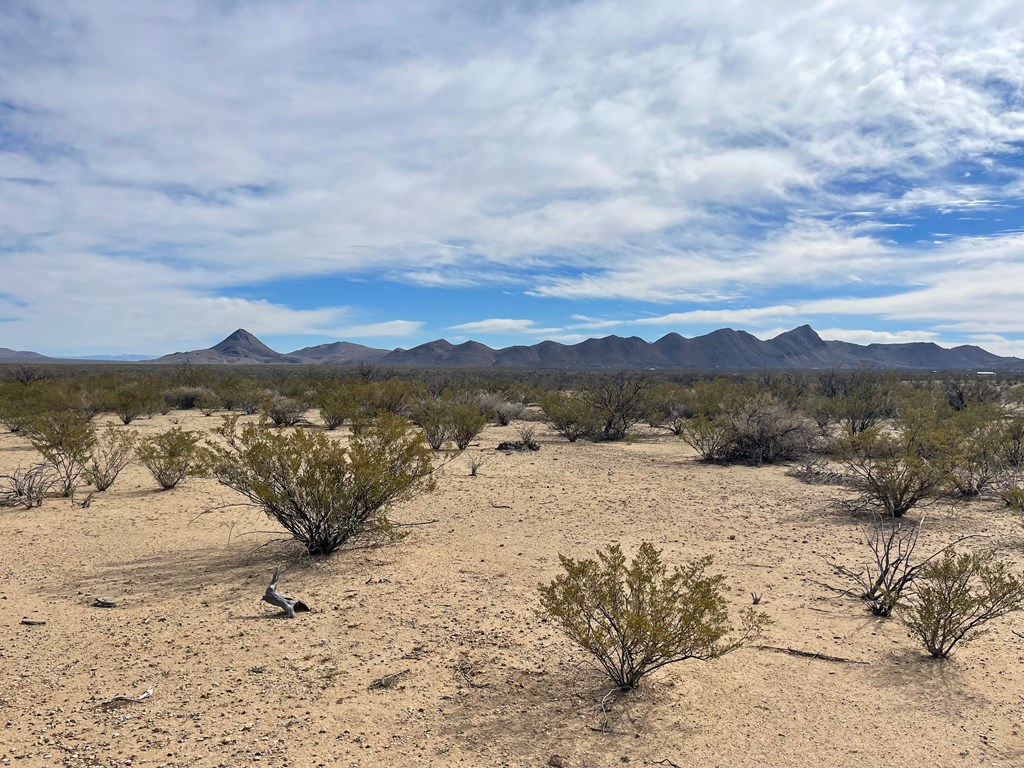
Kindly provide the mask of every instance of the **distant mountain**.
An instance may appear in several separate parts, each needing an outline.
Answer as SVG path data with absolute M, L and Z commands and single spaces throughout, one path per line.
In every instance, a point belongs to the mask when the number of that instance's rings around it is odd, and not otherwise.
M 31 363 L 32 362 L 54 362 L 55 358 L 50 358 L 34 352 L 28 351 L 17 351 L 12 349 L 0 347 L 0 363 L 21 362 Z
M 473 340 L 454 345 L 443 338 L 408 349 L 383 350 L 343 341 L 309 347 L 282 355 L 242 328 L 208 349 L 174 353 L 149 361 L 153 363 L 236 364 L 352 365 L 368 362 L 393 367 L 493 367 L 576 370 L 629 369 L 747 370 L 849 367 L 865 364 L 888 368 L 931 370 L 961 370 L 1024 371 L 1024 359 L 998 356 L 975 346 L 959 346 L 948 350 L 933 343 L 863 344 L 824 340 L 807 324 L 764 341 L 746 332 L 725 328 L 691 339 L 672 332 L 652 343 L 638 337 L 607 336 L 569 345 L 551 341 L 494 349 Z M 52 357 L 0 348 L 0 362 L 55 362 Z M 127 359 L 134 356 L 110 357 L 104 359 Z
M 206 349 L 174 353 L 160 357 L 151 362 L 158 363 L 186 363 L 210 365 L 223 364 L 243 364 L 241 365 L 303 363 L 303 360 L 280 354 L 267 346 L 254 335 L 243 329 L 238 329 L 222 341 L 214 346 Z
M 308 347 L 293 352 L 287 355 L 311 364 L 344 365 L 348 364 L 371 363 L 376 362 L 388 354 L 390 350 L 372 348 L 349 342 L 340 341 L 332 343 Z
M 76 356 L 66 358 L 72 360 L 114 362 L 138 362 L 151 360 L 158 356 L 154 355 L 138 354 L 105 355 L 96 354 L 98 355 Z
M 443 339 L 421 345 L 409 350 L 396 349 L 382 357 L 379 361 L 382 365 L 413 366 L 480 367 L 496 365 L 496 351 L 476 341 L 468 341 L 455 346 Z
M 546 341 L 530 346 L 516 346 L 495 350 L 475 342 L 452 345 L 443 339 L 405 350 L 396 350 L 380 359 L 381 365 L 404 366 L 487 366 L 574 369 L 660 369 L 725 370 L 825 368 L 866 364 L 892 368 L 939 370 L 987 369 L 996 370 L 1024 370 L 1024 359 L 1000 357 L 973 345 L 946 349 L 930 343 L 882 344 L 859 345 L 846 342 L 822 340 L 810 326 L 803 325 L 765 342 L 746 332 L 728 328 L 690 339 L 673 332 L 652 343 L 637 337 L 607 336 L 569 345 Z

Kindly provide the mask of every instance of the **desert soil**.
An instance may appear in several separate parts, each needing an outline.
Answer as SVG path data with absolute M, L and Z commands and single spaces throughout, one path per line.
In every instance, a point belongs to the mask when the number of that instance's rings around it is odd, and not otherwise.
M 20 766 L 570 766 L 1024 766 L 1022 683 L 1022 617 L 1008 617 L 947 662 L 934 662 L 896 620 L 873 619 L 855 599 L 839 596 L 827 586 L 845 586 L 827 562 L 863 563 L 866 550 L 857 521 L 830 508 L 844 489 L 798 482 L 784 468 L 706 467 L 676 437 L 648 434 L 618 444 L 568 443 L 540 427 L 540 452 L 505 455 L 493 446 L 516 435 L 512 427 L 489 427 L 474 446 L 443 469 L 436 491 L 395 511 L 396 519 L 417 524 L 400 543 L 305 561 L 267 518 L 237 506 L 200 514 L 239 497 L 210 480 L 197 480 L 163 493 L 142 467 L 132 466 L 86 509 L 52 497 L 40 509 L 0 511 L 0 764 Z M 713 553 L 715 570 L 727 575 L 733 615 L 758 595 L 774 623 L 758 643 L 851 659 L 859 663 L 829 661 L 748 647 L 713 662 L 688 661 L 656 672 L 641 691 L 600 704 L 608 686 L 558 629 L 538 615 L 537 585 L 559 573 L 559 552 L 579 558 L 618 540 L 629 553 L 643 540 L 655 542 L 670 564 Z M 1020 564 L 1024 532 L 996 503 L 931 508 L 920 547 L 930 551 L 966 533 L 980 533 Z M 282 566 L 281 591 L 305 599 L 314 610 L 289 621 L 259 599 L 275 566 Z M 24 437 L 0 434 L 0 474 L 37 459 Z M 172 417 L 188 428 L 208 429 L 220 420 L 181 412 L 132 424 L 143 435 L 167 428 Z M 103 704 L 118 695 L 137 696 L 151 687 L 153 695 L 138 703 Z M 478 477 L 468 476 L 468 457 L 486 455 Z M 115 608 L 91 607 L 97 596 L 112 598 Z

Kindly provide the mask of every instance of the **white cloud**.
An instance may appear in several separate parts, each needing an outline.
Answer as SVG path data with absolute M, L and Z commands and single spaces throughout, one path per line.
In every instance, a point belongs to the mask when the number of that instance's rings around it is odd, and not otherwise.
M 541 336 L 556 335 L 562 332 L 560 328 L 542 327 L 537 326 L 534 320 L 524 319 L 493 318 L 476 321 L 468 322 L 448 327 L 449 329 L 465 333 L 492 334 L 498 335 L 507 334 L 526 334 L 534 336 Z
M 512 333 L 529 332 L 534 329 L 534 321 L 526 319 L 493 318 L 477 321 L 473 321 L 451 326 L 450 329 L 472 333 Z
M 714 312 L 779 286 L 828 290 L 831 312 L 880 313 L 897 320 L 927 316 L 966 328 L 1009 330 L 1016 294 L 981 291 L 975 299 L 944 301 L 988 259 L 1007 260 L 991 274 L 1011 278 L 1021 254 L 995 254 L 1003 244 L 893 244 L 883 216 L 992 211 L 1024 192 L 1024 175 L 992 159 L 1024 142 L 1024 114 L 1006 98 L 1024 91 L 1024 7 L 1018 3 L 837 2 L 617 0 L 491 6 L 445 0 L 385 3 L 223 3 L 205 0 L 156 3 L 104 0 L 69 5 L 10 0 L 0 5 L 0 200 L 0 268 L 14 323 L 0 324 L 0 342 L 47 345 L 92 333 L 121 349 L 149 348 L 172 330 L 186 343 L 205 322 L 267 326 L 283 334 L 346 326 L 345 309 L 306 310 L 229 298 L 235 286 L 321 275 L 398 279 L 426 288 L 501 283 L 553 298 L 705 303 Z M 84 280 L 69 263 L 103 263 L 112 258 L 127 274 Z M 851 285 L 895 286 L 891 302 L 845 298 Z M 40 277 L 7 282 L 24 257 L 33 260 Z M 949 183 L 950 167 L 975 162 L 980 169 Z M 83 289 L 109 294 L 122 291 L 111 301 L 81 299 Z M 849 211 L 870 215 L 864 224 L 844 217 Z
M 825 328 L 817 331 L 821 339 L 843 341 L 863 345 L 877 343 L 883 344 L 921 342 L 938 342 L 938 334 L 930 331 L 916 331 L 912 330 L 894 331 L 861 330 L 856 329 Z M 950 346 L 948 343 L 942 346 Z
M 424 324 L 422 321 L 393 320 L 359 325 L 354 325 L 338 328 L 330 332 L 333 335 L 343 338 L 394 337 L 412 336 L 421 332 Z

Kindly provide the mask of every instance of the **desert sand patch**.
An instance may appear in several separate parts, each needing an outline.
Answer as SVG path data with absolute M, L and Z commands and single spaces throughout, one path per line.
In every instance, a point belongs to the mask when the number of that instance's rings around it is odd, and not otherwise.
M 9 765 L 108 766 L 384 766 L 541 766 L 684 765 L 688 766 L 1023 765 L 1022 651 L 1012 616 L 946 662 L 933 661 L 896 620 L 873 619 L 856 599 L 840 597 L 826 585 L 844 586 L 826 560 L 858 564 L 866 553 L 858 523 L 829 509 L 842 488 L 802 484 L 780 467 L 727 467 L 702 465 L 679 438 L 651 433 L 626 442 L 570 444 L 539 426 L 540 452 L 505 454 L 492 449 L 516 429 L 493 426 L 440 473 L 437 490 L 399 509 L 396 518 L 413 524 L 405 540 L 382 548 L 349 550 L 321 560 L 302 559 L 269 518 L 242 508 L 203 511 L 240 498 L 211 480 L 196 480 L 164 493 L 140 465 L 133 465 L 86 509 L 52 497 L 38 510 L 0 510 L 0 758 Z M 559 630 L 538 615 L 537 584 L 559 573 L 558 553 L 581 557 L 618 540 L 629 553 L 644 539 L 656 543 L 670 564 L 711 552 L 715 570 L 727 574 L 733 610 L 749 605 L 755 592 L 774 623 L 760 643 L 867 662 L 845 664 L 746 647 L 713 663 L 687 662 L 662 669 L 638 693 L 616 699 L 607 713 L 599 705 L 609 686 Z M 921 545 L 930 551 L 968 532 L 982 532 L 1020 565 L 1024 532 L 998 504 L 977 502 L 931 509 Z M 281 591 L 304 599 L 314 610 L 290 621 L 259 600 L 275 567 L 281 566 Z M 37 455 L 23 436 L 0 433 L 0 473 L 36 460 Z M 132 424 L 145 435 L 166 429 L 172 416 L 185 427 L 210 429 L 220 421 L 189 412 Z M 487 455 L 477 477 L 469 477 L 469 455 Z M 153 695 L 139 702 L 104 703 L 119 695 L 135 697 L 151 688 Z M 115 609 L 92 606 L 99 595 L 115 601 Z

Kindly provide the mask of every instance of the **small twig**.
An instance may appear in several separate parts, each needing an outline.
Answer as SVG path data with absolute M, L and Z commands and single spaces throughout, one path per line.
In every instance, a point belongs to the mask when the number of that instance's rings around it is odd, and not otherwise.
M 396 522 L 392 521 L 391 524 L 394 527 L 408 527 L 430 525 L 439 522 L 439 518 L 434 518 L 429 520 L 408 522 Z
M 666 765 L 672 768 L 682 768 L 678 764 L 666 758 L 662 760 L 654 762 L 653 764 L 658 765 Z
M 375 680 L 368 686 L 368 690 L 387 690 L 395 688 L 399 680 L 406 675 L 411 673 L 411 669 L 406 669 L 398 672 L 387 674 Z
M 497 509 L 512 509 L 512 505 L 502 505 L 496 504 L 492 501 L 491 500 L 490 505 L 491 507 Z
M 765 645 L 755 645 L 754 649 L 784 653 L 802 657 L 840 663 L 865 664 L 871 663 L 867 661 L 834 656 L 818 652 L 812 652 L 786 647 L 787 648 Z

